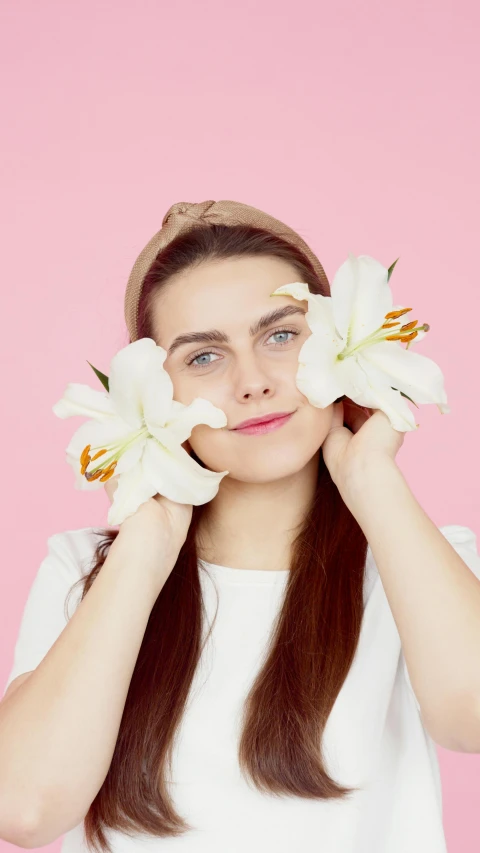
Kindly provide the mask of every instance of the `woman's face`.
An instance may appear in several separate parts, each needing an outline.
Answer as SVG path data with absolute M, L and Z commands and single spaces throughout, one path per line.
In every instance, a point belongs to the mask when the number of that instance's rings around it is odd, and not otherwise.
M 191 447 L 207 468 L 217 472 L 227 470 L 232 478 L 246 482 L 264 483 L 294 474 L 305 466 L 322 445 L 331 425 L 333 406 L 321 409 L 312 406 L 295 385 L 299 351 L 311 332 L 305 320 L 307 303 L 288 296 L 269 296 L 277 287 L 300 279 L 296 270 L 285 261 L 270 257 L 247 257 L 205 263 L 190 272 L 171 279 L 158 296 L 154 314 L 155 340 L 169 353 L 163 365 L 172 380 L 175 400 L 187 405 L 197 397 L 205 398 L 224 411 L 227 418 L 227 427 L 213 428 L 203 424 L 195 426 L 185 447 Z M 241 421 L 274 412 L 295 412 L 279 429 L 259 435 L 251 435 L 233 430 Z M 179 335 L 207 333 L 213 330 L 223 333 L 224 340 L 184 342 L 170 350 Z M 303 311 L 270 322 L 260 329 L 249 330 L 264 316 L 285 306 Z

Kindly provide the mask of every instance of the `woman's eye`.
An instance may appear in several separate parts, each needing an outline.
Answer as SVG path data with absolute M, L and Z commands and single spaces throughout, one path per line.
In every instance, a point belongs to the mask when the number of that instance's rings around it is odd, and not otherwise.
M 205 350 L 191 357 L 187 362 L 187 366 L 192 366 L 195 368 L 209 367 L 213 362 L 211 360 L 201 363 L 194 363 L 199 359 L 205 356 L 212 355 L 219 355 L 211 350 Z M 295 329 L 281 329 L 274 332 L 269 336 L 268 341 L 272 337 L 279 335 L 286 335 L 290 334 L 296 336 L 301 333 Z M 291 342 L 291 339 L 282 341 L 276 343 L 275 346 L 282 346 Z
M 195 364 L 196 360 L 208 355 L 214 355 L 216 354 L 210 351 L 205 351 L 207 352 L 200 353 L 193 357 L 191 360 L 187 361 L 187 365 L 189 366 L 193 365 L 195 367 L 204 367 L 208 366 L 213 362 L 209 361 L 199 364 Z

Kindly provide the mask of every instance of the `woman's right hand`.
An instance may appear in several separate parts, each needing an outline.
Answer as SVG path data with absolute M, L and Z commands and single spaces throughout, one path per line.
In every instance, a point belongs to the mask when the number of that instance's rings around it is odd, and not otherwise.
M 126 518 L 119 526 L 119 531 L 129 532 L 139 530 L 145 535 L 144 541 L 155 547 L 158 545 L 163 546 L 168 543 L 170 553 L 175 560 L 186 539 L 193 512 L 193 505 L 177 503 L 158 493 L 141 504 L 134 513 Z M 103 485 L 111 504 L 118 484 L 118 476 L 113 476 Z

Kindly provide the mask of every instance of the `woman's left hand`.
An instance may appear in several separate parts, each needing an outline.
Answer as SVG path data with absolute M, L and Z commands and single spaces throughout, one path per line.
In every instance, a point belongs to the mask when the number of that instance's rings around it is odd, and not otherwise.
M 405 434 L 394 429 L 385 413 L 378 409 L 369 409 L 360 407 L 347 398 L 333 405 L 333 417 L 330 429 L 322 445 L 323 457 L 333 480 L 342 495 L 357 476 L 362 476 L 368 464 L 382 459 L 393 460 L 403 443 Z

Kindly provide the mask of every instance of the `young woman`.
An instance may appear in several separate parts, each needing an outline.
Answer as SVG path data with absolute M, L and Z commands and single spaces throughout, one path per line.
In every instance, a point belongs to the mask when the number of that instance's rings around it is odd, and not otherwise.
M 228 470 L 213 501 L 201 506 L 178 505 L 159 494 L 144 503 L 115 530 L 86 527 L 52 535 L 26 604 L 0 714 L 0 837 L 24 847 L 42 846 L 65 834 L 62 853 L 93 850 L 129 853 L 140 850 L 241 853 L 311 853 L 445 853 L 436 744 L 458 751 L 480 752 L 478 655 L 480 615 L 480 560 L 473 531 L 455 524 L 437 529 L 418 504 L 394 460 L 403 440 L 381 411 L 364 411 L 346 399 L 324 409 L 312 407 L 295 385 L 299 351 L 310 332 L 304 317 L 306 305 L 288 296 L 268 298 L 277 287 L 293 281 L 307 282 L 311 291 L 329 295 L 324 270 L 297 234 L 261 212 L 237 203 L 174 204 L 162 224 L 174 227 L 151 263 L 133 267 L 141 286 L 136 304 L 126 303 L 130 340 L 150 336 L 169 353 L 164 365 L 173 382 L 175 399 L 186 404 L 201 396 L 227 413 L 227 428 L 195 427 L 185 447 L 200 465 L 217 472 Z M 279 416 L 270 427 L 241 429 L 245 420 Z M 117 483 L 112 479 L 104 486 L 111 500 Z M 228 217 L 228 204 L 245 215 Z

